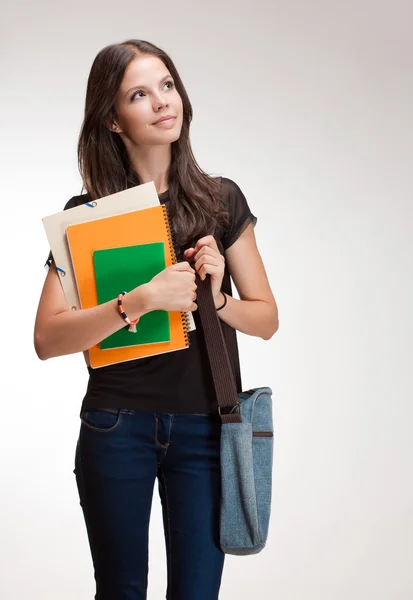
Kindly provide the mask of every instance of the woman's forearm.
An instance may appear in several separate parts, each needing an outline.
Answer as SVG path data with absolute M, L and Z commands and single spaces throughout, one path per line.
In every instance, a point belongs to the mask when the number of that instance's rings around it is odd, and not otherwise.
M 91 308 L 74 311 L 65 311 L 52 316 L 40 327 L 36 328 L 34 342 L 36 353 L 41 360 L 46 360 L 53 357 L 71 354 L 87 350 L 99 343 L 108 336 L 125 327 L 125 322 L 119 313 L 117 305 L 117 298 L 106 303 Z M 148 301 L 146 286 L 141 286 L 123 298 L 124 309 L 129 318 L 133 320 L 148 312 L 147 299 Z
M 259 300 L 240 300 L 232 297 L 226 293 L 227 298 L 227 302 L 225 306 L 217 312 L 218 316 L 229 325 L 245 334 L 260 337 L 265 340 L 269 340 L 278 329 L 278 314 L 277 305 Z M 223 303 L 224 299 L 222 293 L 215 299 L 215 305 L 218 309 Z

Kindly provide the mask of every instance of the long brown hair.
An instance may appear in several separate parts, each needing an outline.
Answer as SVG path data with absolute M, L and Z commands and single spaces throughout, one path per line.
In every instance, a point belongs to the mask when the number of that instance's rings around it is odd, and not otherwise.
M 219 182 L 203 171 L 197 163 L 192 151 L 189 135 L 189 131 L 193 113 L 190 101 L 181 79 L 171 58 L 161 49 L 146 41 L 132 39 L 121 43 L 108 45 L 98 53 L 92 65 L 87 84 L 85 112 L 78 143 L 78 163 L 83 182 L 83 187 L 87 192 L 89 199 L 94 200 L 140 184 L 139 176 L 130 163 L 125 146 L 120 136 L 109 129 L 108 125 L 114 114 L 113 105 L 127 67 L 132 60 L 141 55 L 152 55 L 158 57 L 165 64 L 172 76 L 183 104 L 183 123 L 179 139 L 172 143 L 169 179 L 169 213 L 175 232 L 177 245 L 184 247 L 192 244 L 201 237 L 208 234 L 218 235 L 228 223 L 227 214 L 221 201 Z

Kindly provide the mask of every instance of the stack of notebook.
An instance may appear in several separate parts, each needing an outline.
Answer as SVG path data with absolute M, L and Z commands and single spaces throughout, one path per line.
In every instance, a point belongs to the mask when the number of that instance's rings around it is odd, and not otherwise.
M 144 208 L 132 211 L 130 207 L 120 215 L 118 204 L 105 212 L 102 208 L 104 199 L 99 199 L 100 213 L 85 209 L 86 205 L 61 212 L 59 221 L 60 235 L 50 225 L 57 222 L 57 215 L 43 219 L 48 236 L 54 243 L 50 245 L 67 299 L 73 302 L 72 310 L 90 308 L 114 299 L 122 291 L 128 292 L 140 285 L 149 282 L 155 275 L 176 262 L 172 233 L 166 205 L 160 205 L 153 183 L 152 200 L 146 203 Z M 92 369 L 116 363 L 187 348 L 189 344 L 188 332 L 194 328 L 192 313 L 171 312 L 156 310 L 143 315 L 136 326 L 136 333 L 130 332 L 127 325 L 89 349 L 89 361 Z M 144 184 L 121 193 L 128 194 L 150 184 Z M 59 257 L 64 265 L 59 267 Z M 78 213 L 83 207 L 83 215 Z M 62 242 L 62 228 L 64 233 Z

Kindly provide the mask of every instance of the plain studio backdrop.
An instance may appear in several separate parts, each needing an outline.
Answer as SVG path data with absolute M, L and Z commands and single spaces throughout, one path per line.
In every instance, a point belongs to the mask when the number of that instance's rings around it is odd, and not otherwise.
M 195 108 L 191 137 L 196 158 L 206 172 L 231 178 L 242 188 L 257 219 L 256 238 L 279 309 L 280 329 L 270 341 L 239 334 L 244 389 L 268 384 L 273 388 L 275 436 L 272 515 L 267 547 L 256 556 L 226 558 L 220 597 L 225 600 L 259 598 L 283 600 L 410 600 L 413 595 L 412 373 L 413 345 L 412 235 L 413 70 L 412 5 L 410 0 L 389 2 L 281 1 L 189 3 L 144 2 L 10 2 L 2 5 L 1 57 L 2 83 L 1 101 L 2 193 L 1 214 L 2 327 L 0 596 L 6 600 L 91 600 L 95 589 L 91 558 L 73 470 L 80 407 L 87 383 L 87 371 L 81 353 L 40 362 L 33 348 L 34 319 L 45 276 L 44 265 L 49 249 L 41 218 L 61 210 L 68 199 L 82 190 L 77 167 L 76 144 L 82 121 L 87 77 L 95 55 L 106 45 L 132 38 L 149 40 L 171 54 Z M 166 563 L 160 501 L 155 483 L 150 531 L 149 600 L 165 598 Z

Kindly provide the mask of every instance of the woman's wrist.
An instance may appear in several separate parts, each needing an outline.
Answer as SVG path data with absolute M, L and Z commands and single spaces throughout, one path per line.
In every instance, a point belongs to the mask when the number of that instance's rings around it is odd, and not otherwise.
M 225 306 L 227 302 L 227 297 L 225 293 L 221 290 L 217 297 L 215 299 L 215 306 L 216 310 L 219 310 Z
M 131 320 L 136 320 L 151 310 L 150 305 L 150 291 L 147 284 L 142 284 L 123 297 L 123 301 L 122 301 L 124 310 L 127 316 Z

